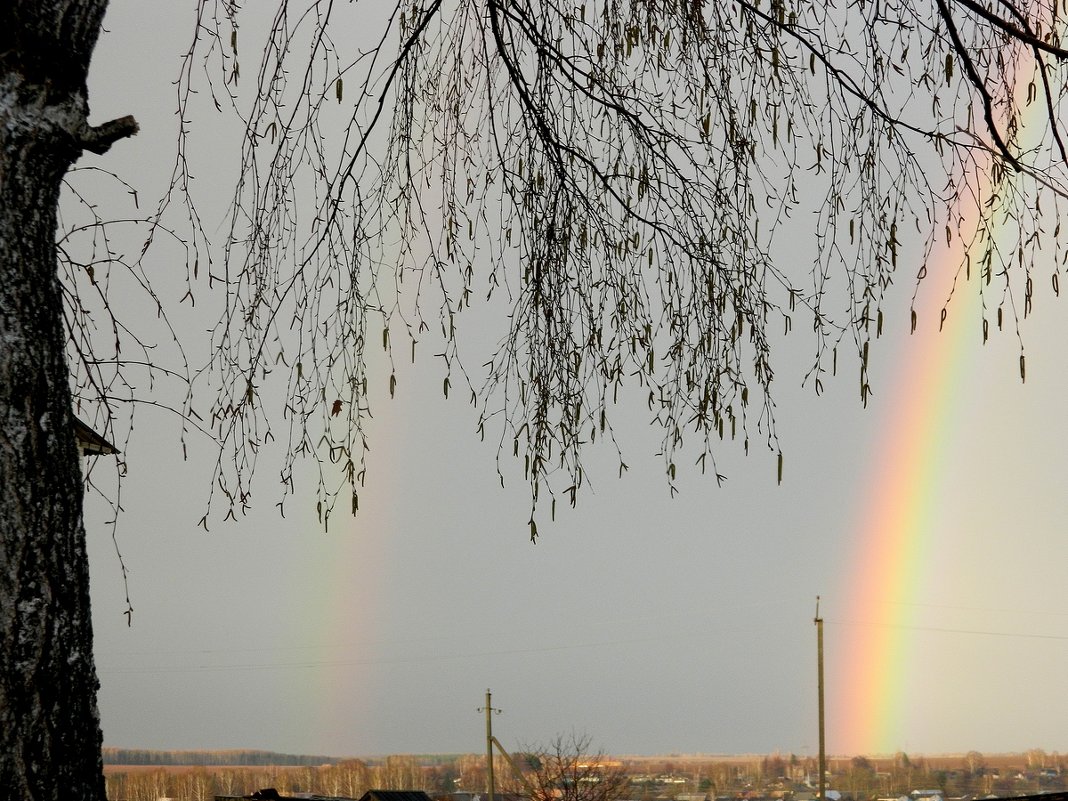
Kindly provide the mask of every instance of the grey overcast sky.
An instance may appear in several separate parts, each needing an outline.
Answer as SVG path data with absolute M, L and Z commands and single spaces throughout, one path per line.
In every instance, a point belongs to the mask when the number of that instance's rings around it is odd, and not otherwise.
M 492 446 L 476 439 L 474 413 L 461 398 L 442 399 L 440 373 L 430 358 L 400 372 L 397 399 L 376 406 L 368 478 L 358 518 L 343 517 L 324 535 L 306 495 L 278 516 L 271 472 L 262 471 L 252 514 L 233 523 L 198 530 L 210 463 L 203 447 L 182 462 L 174 418 L 148 408 L 138 412 L 117 536 L 129 572 L 134 624 L 127 628 L 121 576 L 103 506 L 91 499 L 87 510 L 102 724 L 107 745 L 145 748 L 259 748 L 336 755 L 480 751 L 484 691 L 494 691 L 495 731 L 506 746 L 542 742 L 571 729 L 589 734 L 599 748 L 616 753 L 817 751 L 815 598 L 826 621 L 828 748 L 835 753 L 1068 750 L 1068 601 L 1064 596 L 1068 355 L 1068 315 L 1049 289 L 1037 292 L 1036 311 L 1024 330 L 1028 359 L 1027 384 L 1018 381 L 1018 342 L 1004 334 L 982 348 L 976 338 L 927 326 L 907 337 L 909 279 L 902 275 L 876 356 L 873 400 L 862 410 L 850 367 L 818 399 L 802 386 L 803 332 L 780 344 L 776 383 L 785 476 L 778 487 L 774 456 L 756 448 L 747 460 L 725 451 L 723 487 L 697 475 L 684 475 L 679 497 L 669 499 L 655 436 L 637 408 L 626 446 L 630 472 L 619 480 L 610 460 L 592 459 L 594 490 L 529 544 L 524 484 L 498 484 Z M 100 163 L 133 180 L 150 208 L 172 161 L 176 60 L 192 34 L 194 4 L 113 0 L 95 64 L 91 100 L 96 121 L 132 112 L 143 125 L 138 138 L 118 144 Z M 237 144 L 219 137 L 220 159 Z M 210 139 L 215 120 L 196 121 Z M 216 192 L 210 172 L 198 182 Z

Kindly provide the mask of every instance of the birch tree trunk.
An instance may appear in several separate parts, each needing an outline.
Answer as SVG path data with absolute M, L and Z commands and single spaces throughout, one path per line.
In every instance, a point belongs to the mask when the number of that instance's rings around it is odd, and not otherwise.
M 137 130 L 130 117 L 95 128 L 88 125 L 85 80 L 107 0 L 5 0 L 0 6 L 0 794 L 12 799 L 102 800 L 105 796 L 100 749 L 101 737 L 96 700 L 98 683 L 94 666 L 80 471 L 73 433 L 61 290 L 57 275 L 56 239 L 58 194 L 65 173 L 85 148 L 102 153 L 116 140 Z

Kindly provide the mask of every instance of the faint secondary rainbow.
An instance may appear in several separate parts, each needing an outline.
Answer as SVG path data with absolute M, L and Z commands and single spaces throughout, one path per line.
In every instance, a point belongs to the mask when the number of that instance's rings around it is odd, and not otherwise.
M 907 748 L 909 719 L 920 711 L 909 709 L 908 700 L 924 666 L 921 654 L 916 653 L 917 596 L 944 550 L 950 548 L 940 506 L 947 458 L 961 429 L 961 390 L 979 357 L 982 335 L 977 262 L 981 244 L 975 234 L 979 209 L 991 190 L 988 177 L 977 182 L 978 195 L 950 212 L 955 238 L 931 253 L 922 294 L 937 306 L 919 313 L 915 332 L 901 349 L 897 372 L 879 382 L 893 396 L 871 453 L 874 468 L 865 481 L 869 491 L 862 500 L 855 553 L 849 564 L 851 586 L 834 616 L 845 625 L 836 631 L 841 640 L 837 698 L 829 701 L 829 745 L 834 753 L 884 754 Z M 958 282 L 943 325 L 940 310 L 956 274 Z M 968 259 L 973 266 L 968 282 L 958 268 Z
M 367 718 L 370 703 L 377 693 L 376 643 L 381 641 L 378 623 L 382 588 L 388 580 L 390 554 L 388 544 L 395 531 L 394 510 L 402 501 L 402 486 L 394 475 L 398 466 L 388 455 L 401 451 L 406 443 L 406 427 L 399 422 L 397 405 L 377 398 L 375 418 L 364 424 L 371 445 L 384 442 L 391 446 L 371 451 L 368 457 L 366 486 L 360 486 L 358 512 L 353 517 L 345 486 L 341 490 L 325 533 L 315 515 L 308 515 L 304 535 L 310 539 L 309 547 L 330 553 L 334 560 L 329 570 L 305 576 L 308 636 L 317 647 L 310 669 L 292 674 L 307 694 L 309 735 L 343 750 L 337 755 L 355 753 L 356 733 L 373 727 L 375 722 Z M 303 488 L 312 489 L 318 480 L 319 465 L 309 458 L 302 471 Z M 390 373 L 379 368 L 371 380 Z M 382 367 L 374 362 L 371 369 Z M 340 473 L 329 478 L 340 479 Z

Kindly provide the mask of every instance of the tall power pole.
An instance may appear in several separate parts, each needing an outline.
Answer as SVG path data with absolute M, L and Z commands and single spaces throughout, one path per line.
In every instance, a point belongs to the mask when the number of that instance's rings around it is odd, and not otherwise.
M 819 749 L 818 762 L 819 776 L 818 783 L 819 793 L 818 797 L 819 801 L 826 801 L 826 767 L 824 701 L 823 636 L 823 620 L 820 616 L 819 609 L 819 596 L 816 597 L 816 610 L 814 622 L 817 628 L 817 657 L 818 679 L 818 705 Z
M 478 711 L 485 711 L 486 731 L 487 767 L 487 789 L 488 801 L 494 801 L 495 786 L 494 781 L 493 754 L 492 713 L 496 712 L 499 714 L 501 710 L 493 708 L 491 702 L 491 691 L 487 687 L 484 707 Z

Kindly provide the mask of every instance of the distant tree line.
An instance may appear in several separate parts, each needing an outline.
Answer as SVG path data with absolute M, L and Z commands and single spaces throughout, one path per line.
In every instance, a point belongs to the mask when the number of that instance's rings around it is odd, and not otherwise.
M 162 765 L 147 767 L 129 765 L 128 771 L 114 765 L 105 769 L 107 801 L 157 801 L 161 798 L 172 798 L 184 801 L 212 801 L 216 795 L 245 796 L 263 788 L 275 788 L 281 795 L 308 794 L 358 799 L 369 789 L 393 789 L 422 790 L 435 794 L 454 787 L 452 764 L 427 765 L 410 756 L 390 756 L 373 765 L 358 759 L 334 760 L 333 764 L 305 765 L 192 766 Z
M 104 765 L 212 766 L 314 766 L 334 764 L 341 760 L 336 757 L 313 755 L 298 755 L 259 750 L 153 750 L 104 747 L 102 751 Z
M 271 786 L 284 795 L 307 794 L 358 799 L 369 789 L 422 790 L 440 800 L 457 790 L 482 793 L 486 786 L 485 755 L 397 755 L 364 760 L 252 751 L 156 751 L 110 748 L 105 750 L 107 801 L 156 801 L 162 797 L 191 801 L 211 801 L 216 795 L 243 796 Z M 549 747 L 517 749 L 514 762 L 526 774 L 526 783 L 519 782 L 503 759 L 494 761 L 498 790 L 528 795 L 533 786 L 537 801 L 611 801 L 621 798 L 643 801 L 706 798 L 792 799 L 812 790 L 817 768 L 814 757 L 780 753 L 731 757 L 639 757 L 611 758 L 560 746 L 555 740 Z M 959 755 L 911 756 L 902 752 L 885 756 L 832 757 L 829 763 L 830 785 L 849 801 L 900 798 L 915 790 L 939 791 L 944 798 L 997 796 L 1006 797 L 1068 790 L 1068 757 L 1034 748 L 1024 753 L 983 755 L 975 750 Z

